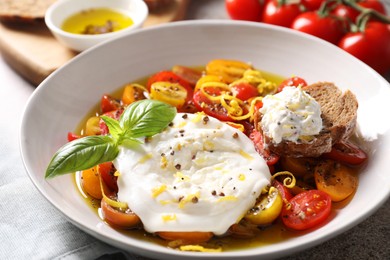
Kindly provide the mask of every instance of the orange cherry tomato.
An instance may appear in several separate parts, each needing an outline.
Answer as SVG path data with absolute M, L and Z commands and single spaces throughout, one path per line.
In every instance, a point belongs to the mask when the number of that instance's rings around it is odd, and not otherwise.
M 141 221 L 139 217 L 134 213 L 129 210 L 128 210 L 124 212 L 118 210 L 112 207 L 103 199 L 101 201 L 101 208 L 103 215 L 105 221 L 112 226 L 124 229 L 132 228 L 136 226 L 141 223 Z

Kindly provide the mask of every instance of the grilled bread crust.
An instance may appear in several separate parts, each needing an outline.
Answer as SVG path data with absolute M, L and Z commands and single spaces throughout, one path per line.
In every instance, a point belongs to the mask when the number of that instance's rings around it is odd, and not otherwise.
M 39 21 L 43 21 L 45 13 L 48 7 L 57 0 L 0 0 L 0 21 L 4 22 L 13 23 L 33 23 Z
M 301 141 L 297 142 L 283 141 L 277 144 L 269 137 L 263 133 L 260 123 L 262 115 L 259 112 L 255 125 L 257 130 L 262 133 L 265 144 L 271 151 L 280 155 L 295 157 L 318 157 L 324 153 L 329 152 L 334 144 L 347 139 L 351 136 L 356 126 L 358 102 L 355 96 L 351 91 L 347 90 L 343 92 L 336 86 L 332 83 L 328 82 L 320 82 L 301 88 L 315 99 L 321 107 L 321 117 L 323 121 L 323 128 L 319 134 L 315 136 L 313 140 L 309 142 Z

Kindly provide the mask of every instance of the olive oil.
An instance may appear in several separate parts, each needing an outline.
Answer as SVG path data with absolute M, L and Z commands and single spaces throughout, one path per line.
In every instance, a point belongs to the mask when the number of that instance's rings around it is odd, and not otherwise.
M 77 34 L 99 34 L 113 32 L 121 30 L 130 26 L 134 23 L 131 17 L 125 14 L 115 10 L 107 8 L 93 8 L 91 9 L 84 10 L 71 16 L 66 19 L 62 25 L 62 29 L 67 32 Z

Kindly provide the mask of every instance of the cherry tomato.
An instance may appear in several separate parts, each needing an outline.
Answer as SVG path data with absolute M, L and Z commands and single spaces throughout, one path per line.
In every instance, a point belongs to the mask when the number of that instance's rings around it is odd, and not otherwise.
M 83 170 L 81 173 L 82 183 L 81 181 L 83 190 L 87 193 L 92 197 L 96 199 L 102 199 L 102 194 L 100 180 L 99 175 L 96 166 L 89 169 Z
M 321 15 L 317 12 L 311 11 L 313 12 L 307 12 L 303 13 L 296 17 L 296 18 L 290 27 L 296 30 L 310 34 L 323 39 L 336 45 L 339 44 L 338 43 L 345 33 L 342 21 L 333 17 L 329 16 L 325 16 Z
M 120 109 L 105 113 L 104 115 L 110 117 L 114 119 L 119 120 L 120 117 L 124 110 L 122 109 L 124 108 L 120 108 Z M 101 118 L 99 122 L 100 134 L 103 135 L 107 135 L 109 132 L 109 130 L 107 126 L 103 120 Z
M 146 99 L 143 87 L 137 84 L 128 84 L 124 89 L 123 93 L 121 98 L 123 105 L 129 105 L 134 102 L 137 101 L 141 100 Z
M 68 142 L 70 142 L 77 139 L 81 138 L 81 136 L 71 132 L 68 132 L 67 137 Z
M 261 19 L 263 8 L 263 1 L 259 0 L 225 0 L 225 7 L 227 12 L 231 19 L 238 20 L 257 21 L 257 22 L 261 21 Z
M 309 11 L 314 11 L 319 9 L 321 5 L 325 0 L 301 0 L 301 2 L 308 12 Z
M 117 176 L 114 176 L 114 174 L 116 171 L 116 170 L 112 162 L 104 162 L 106 163 L 99 164 L 98 167 L 98 171 L 101 177 L 104 182 L 108 187 L 111 191 L 118 192 L 117 180 Z
M 178 240 L 182 240 L 184 243 L 189 244 L 196 244 L 204 242 L 206 242 L 212 238 L 214 233 L 210 232 L 157 232 L 157 235 L 164 239 L 169 241 Z
M 159 82 L 154 82 L 151 86 L 150 91 L 150 95 L 151 99 L 153 99 L 158 100 L 176 107 L 177 108 L 181 108 L 186 102 L 188 93 L 187 90 L 178 83 L 174 83 L 165 81 L 157 81 Z
M 292 23 L 297 16 L 302 13 L 301 9 L 299 4 L 281 3 L 277 0 L 271 0 L 265 5 L 263 15 L 263 20 L 261 20 L 265 23 L 277 25 L 286 27 L 290 27 Z
M 251 98 L 255 97 L 259 95 L 257 88 L 250 84 L 246 82 L 237 82 L 239 83 L 233 85 L 232 88 L 232 92 L 234 96 L 243 101 L 245 101 Z
M 308 174 L 312 174 L 314 172 L 314 168 L 316 164 L 316 160 L 314 158 L 300 157 L 299 158 L 289 157 L 283 156 L 280 160 L 280 164 L 282 168 L 283 169 L 288 171 L 298 177 L 303 177 Z
M 282 198 L 285 203 L 289 201 L 293 198 L 293 196 L 290 192 L 286 186 L 285 186 L 280 182 L 274 179 L 271 184 L 274 187 L 278 190 Z
M 390 70 L 390 28 L 388 25 L 378 22 L 368 22 L 363 32 L 347 33 L 341 40 L 338 45 L 341 48 L 351 54 L 365 63 L 370 66 L 380 74 L 384 74 Z
M 344 141 L 333 145 L 331 152 L 323 154 L 323 157 L 326 158 L 338 161 L 345 163 L 354 165 L 358 165 L 364 163 L 367 159 L 368 157 L 366 153 L 356 145 L 352 143 L 349 141 Z
M 188 102 L 192 99 L 193 93 L 193 89 L 191 86 L 191 84 L 171 71 L 162 71 L 155 74 L 148 79 L 147 84 L 147 88 L 150 92 L 152 84 L 156 82 L 166 82 L 177 83 L 181 86 L 187 91 L 187 95 L 186 102 Z
M 290 78 L 289 78 L 283 81 L 278 87 L 277 92 L 281 92 L 282 91 L 284 87 L 289 86 L 295 87 L 302 86 L 307 86 L 307 82 L 303 79 L 299 77 L 295 76 Z
M 327 219 L 330 214 L 331 210 L 331 204 L 332 204 L 330 196 L 324 192 L 317 190 L 309 190 L 301 193 L 295 196 L 283 207 L 281 215 L 283 223 L 289 228 L 296 230 L 303 230 L 311 228 L 316 226 L 322 223 Z
M 102 113 L 106 113 L 111 111 L 116 110 L 120 107 L 120 103 L 115 99 L 109 95 L 103 95 L 101 99 L 101 109 Z
M 228 114 L 228 113 L 224 107 L 220 104 L 219 103 L 215 103 L 209 99 L 203 94 L 201 90 L 197 90 L 199 91 L 196 91 L 193 97 L 193 101 L 195 106 L 196 106 L 199 111 L 202 111 L 208 115 L 216 118 L 222 121 L 234 121 Z M 219 94 L 218 90 L 214 88 L 207 88 L 207 92 L 211 94 Z
M 197 82 L 201 77 L 202 76 L 202 72 L 198 70 L 183 66 L 179 65 L 174 65 L 171 71 L 186 81 L 191 84 L 192 87 L 196 87 L 195 86 Z
M 318 164 L 315 170 L 314 176 L 317 189 L 322 191 L 326 193 L 330 196 L 332 201 L 341 201 L 345 199 L 351 195 L 356 189 L 358 184 L 358 178 L 356 173 L 350 168 L 338 162 L 331 160 L 327 160 Z
M 249 137 L 253 142 L 255 146 L 256 151 L 260 154 L 262 155 L 262 156 L 266 161 L 268 166 L 272 166 L 276 164 L 280 158 L 279 155 L 273 153 L 264 147 L 263 137 L 259 131 L 255 130 L 253 130 Z
M 257 202 L 253 208 L 248 211 L 244 218 L 250 222 L 256 225 L 268 225 L 272 223 L 280 214 L 283 206 L 283 201 L 282 197 L 277 188 L 271 186 L 268 194 L 261 196 L 259 202 Z
M 96 135 L 101 135 L 100 123 L 100 117 L 96 116 L 92 116 L 87 120 L 85 128 L 85 135 L 89 136 Z
M 101 208 L 104 219 L 107 223 L 115 227 L 127 229 L 130 228 L 137 226 L 141 221 L 139 217 L 134 213 L 129 210 L 128 210 L 124 212 L 120 211 L 112 207 L 103 199 L 101 201 Z

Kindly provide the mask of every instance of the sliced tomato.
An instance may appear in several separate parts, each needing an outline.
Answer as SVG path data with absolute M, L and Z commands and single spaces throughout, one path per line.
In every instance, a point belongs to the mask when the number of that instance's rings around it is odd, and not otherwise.
M 134 213 L 129 210 L 128 210 L 124 212 L 118 210 L 112 207 L 103 199 L 101 201 L 101 208 L 104 219 L 107 223 L 115 227 L 120 228 L 127 229 L 132 228 L 136 226 L 141 223 L 141 221 L 139 217 Z
M 114 119 L 119 120 L 120 117 L 123 112 L 123 110 L 121 107 L 120 109 L 108 112 L 103 115 L 105 115 Z M 107 126 L 103 120 L 101 119 L 100 118 L 99 125 L 101 133 L 101 135 L 107 135 L 109 132 L 109 130 Z
M 284 202 L 286 202 L 290 201 L 293 197 L 293 196 L 287 188 L 280 182 L 274 179 L 271 184 L 274 187 L 278 190 Z
M 147 88 L 150 92 L 152 84 L 156 82 L 166 82 L 177 83 L 183 87 L 187 92 L 187 97 L 186 102 L 190 101 L 192 99 L 193 95 L 193 88 L 190 83 L 183 79 L 173 72 L 171 71 L 162 71 L 155 74 L 148 79 L 147 84 Z
M 262 156 L 266 161 L 268 166 L 272 166 L 278 162 L 280 157 L 280 156 L 270 151 L 264 147 L 263 137 L 259 131 L 255 130 L 253 130 L 249 137 L 253 142 L 255 146 L 256 151 L 260 154 L 262 155 Z
M 101 99 L 101 109 L 102 113 L 106 113 L 111 111 L 119 109 L 121 107 L 120 102 L 116 100 L 116 99 L 109 95 L 103 95 Z
M 171 105 L 177 108 L 182 108 L 185 103 L 186 102 L 188 93 L 187 90 L 178 83 L 174 83 L 166 81 L 159 81 L 152 84 L 150 90 L 150 95 L 151 99 L 153 99 L 158 100 Z
M 295 196 L 283 207 L 281 215 L 283 223 L 289 228 L 296 230 L 303 230 L 311 228 L 317 226 L 322 223 L 327 219 L 331 212 L 331 207 L 332 203 L 329 195 L 322 191 L 316 190 L 311 190 L 309 191 L 303 192 Z
M 302 86 L 307 86 L 307 83 L 303 78 L 295 76 L 290 78 L 289 78 L 283 81 L 278 87 L 277 92 L 281 92 L 283 89 L 283 88 L 288 86 L 295 87 Z
M 185 80 L 187 82 L 194 88 L 197 82 L 202 76 L 202 72 L 198 70 L 189 67 L 178 65 L 176 65 L 172 67 L 172 72 L 177 75 L 181 78 Z
M 232 90 L 232 94 L 239 99 L 243 101 L 245 101 L 251 98 L 256 97 L 259 95 L 258 91 L 256 87 L 252 85 L 247 82 L 240 82 L 236 83 L 232 83 L 234 84 L 231 86 Z
M 351 195 L 356 189 L 358 184 L 358 177 L 356 173 L 350 168 L 338 162 L 331 160 L 327 160 L 318 164 L 315 170 L 314 176 L 317 189 L 322 191 L 326 193 L 331 197 L 332 201 L 341 201 L 345 199 Z
M 101 177 L 104 182 L 108 187 L 111 191 L 118 192 L 117 180 L 117 176 L 114 176 L 114 174 L 116 171 L 116 170 L 112 162 L 104 162 L 106 163 L 99 164 L 98 167 L 98 171 Z
M 71 132 L 68 132 L 67 137 L 68 142 L 70 142 L 77 139 L 81 138 L 81 136 Z
M 368 157 L 366 153 L 356 145 L 349 141 L 344 141 L 339 143 L 338 143 L 333 146 L 331 151 L 328 153 L 323 154 L 324 159 L 325 158 L 330 159 L 354 165 L 359 165 L 363 163 L 367 160 Z
M 227 110 L 219 103 L 216 103 L 212 101 L 203 94 L 201 90 L 199 90 L 194 93 L 193 100 L 194 104 L 199 111 L 202 111 L 208 115 L 218 119 L 222 121 L 234 121 L 228 114 Z M 216 94 L 214 95 L 219 95 L 219 90 L 214 88 L 207 88 L 207 92 L 211 95 Z

